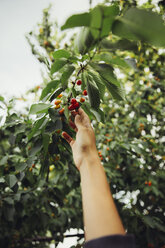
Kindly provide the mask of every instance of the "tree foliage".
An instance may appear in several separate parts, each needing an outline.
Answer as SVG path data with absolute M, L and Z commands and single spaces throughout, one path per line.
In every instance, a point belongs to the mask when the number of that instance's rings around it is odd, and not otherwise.
M 128 233 L 135 233 L 137 247 L 161 247 L 165 244 L 164 231 L 164 215 L 163 208 L 165 204 L 164 196 L 165 160 L 164 148 L 165 138 L 164 134 L 165 106 L 164 96 L 165 90 L 165 53 L 162 49 L 165 45 L 165 26 L 161 15 L 164 10 L 163 1 L 159 1 L 159 13 L 156 13 L 155 5 L 147 3 L 140 7 L 136 6 L 136 2 L 126 1 L 107 1 L 96 6 L 87 12 L 71 16 L 61 28 L 63 32 L 59 35 L 57 26 L 50 22 L 49 15 L 49 8 L 43 11 L 43 21 L 38 28 L 38 32 L 32 31 L 26 36 L 36 58 L 45 66 L 47 73 L 43 80 L 43 84 L 34 88 L 22 98 L 8 101 L 0 95 L 0 106 L 6 113 L 4 122 L 0 130 L 0 212 L 0 239 L 1 247 L 48 247 L 51 241 L 57 244 L 64 239 L 65 232 L 71 228 L 83 229 L 82 205 L 79 173 L 74 164 L 70 147 L 61 134 L 63 130 L 67 132 L 75 138 L 75 133 L 69 124 L 69 120 L 74 118 L 68 108 L 71 98 L 75 98 L 89 116 L 96 134 L 97 147 L 102 164 L 105 169 L 111 190 L 125 227 Z M 25 100 L 31 92 L 38 100 L 26 109 L 24 114 L 15 111 L 14 106 L 19 100 Z M 71 38 L 66 43 L 67 29 L 74 29 L 80 31 L 72 34 Z M 84 236 L 78 233 L 79 241 L 76 247 L 83 247 Z M 78 85 L 76 80 L 81 80 L 82 84 Z M 33 43 L 34 37 L 38 45 Z M 87 95 L 82 94 L 87 89 Z

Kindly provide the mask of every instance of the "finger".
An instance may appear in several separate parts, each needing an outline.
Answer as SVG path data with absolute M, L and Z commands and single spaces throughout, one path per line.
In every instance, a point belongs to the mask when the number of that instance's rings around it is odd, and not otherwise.
M 80 107 L 78 110 L 78 114 L 80 115 L 82 119 L 87 118 L 89 119 L 89 117 L 84 110 Z
M 78 129 L 79 128 L 83 126 L 87 127 L 91 127 L 91 125 L 90 120 L 88 116 L 82 108 L 79 108 L 78 111 L 79 114 L 75 117 L 75 123 Z
M 71 113 L 74 118 L 78 113 L 77 111 L 72 111 Z
M 83 109 L 80 107 L 79 107 L 78 111 L 79 115 L 83 115 L 83 113 L 85 113 Z
M 78 131 L 76 125 L 75 124 L 71 119 L 70 117 L 69 121 L 69 125 L 77 132 Z
M 78 111 L 79 115 L 85 115 L 86 116 L 87 115 L 84 110 L 80 107 L 79 106 Z
M 68 133 L 64 132 L 62 132 L 62 135 L 67 142 L 71 145 L 72 145 L 74 141 Z

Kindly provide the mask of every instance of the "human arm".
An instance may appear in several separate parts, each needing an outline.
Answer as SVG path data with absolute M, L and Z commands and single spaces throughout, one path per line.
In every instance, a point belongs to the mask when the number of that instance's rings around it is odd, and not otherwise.
M 85 231 L 85 240 L 87 241 L 104 236 L 108 235 L 119 234 L 125 234 L 125 231 L 118 213 L 112 197 L 103 166 L 101 164 L 97 151 L 96 146 L 95 135 L 92 127 L 91 126 L 89 118 L 83 110 L 79 107 L 78 112 L 75 118 L 75 122 L 76 140 L 73 140 L 68 134 L 64 132 L 63 135 L 68 142 L 71 146 L 75 163 L 80 172 L 82 193 L 83 211 Z
M 108 235 L 119 234 L 126 234 L 120 218 L 113 200 L 107 180 L 104 169 L 100 162 L 98 155 L 93 150 L 93 153 L 87 155 L 82 164 L 80 168 L 82 195 L 83 208 L 85 229 L 85 233 L 86 241 Z

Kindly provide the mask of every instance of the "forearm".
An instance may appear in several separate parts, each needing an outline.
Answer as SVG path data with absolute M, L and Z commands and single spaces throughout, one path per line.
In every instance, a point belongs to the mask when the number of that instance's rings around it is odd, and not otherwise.
M 125 234 L 125 232 L 121 221 L 114 203 L 109 187 L 104 169 L 100 162 L 100 160 L 97 154 L 97 151 L 93 151 L 92 153 L 85 156 L 82 164 L 80 168 L 81 184 L 82 193 L 83 209 L 84 220 L 85 230 L 85 237 L 86 241 L 108 235 L 117 234 Z

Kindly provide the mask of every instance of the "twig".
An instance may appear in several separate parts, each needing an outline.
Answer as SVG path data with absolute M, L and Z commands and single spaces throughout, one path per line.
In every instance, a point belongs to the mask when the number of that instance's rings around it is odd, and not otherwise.
M 47 242 L 51 242 L 51 241 L 56 239 L 53 237 L 43 237 L 37 236 L 39 237 L 29 238 L 28 238 L 23 241 L 34 242 L 32 241 Z M 65 235 L 64 238 L 76 237 L 83 238 L 84 236 L 84 234 L 71 234 L 69 235 Z

